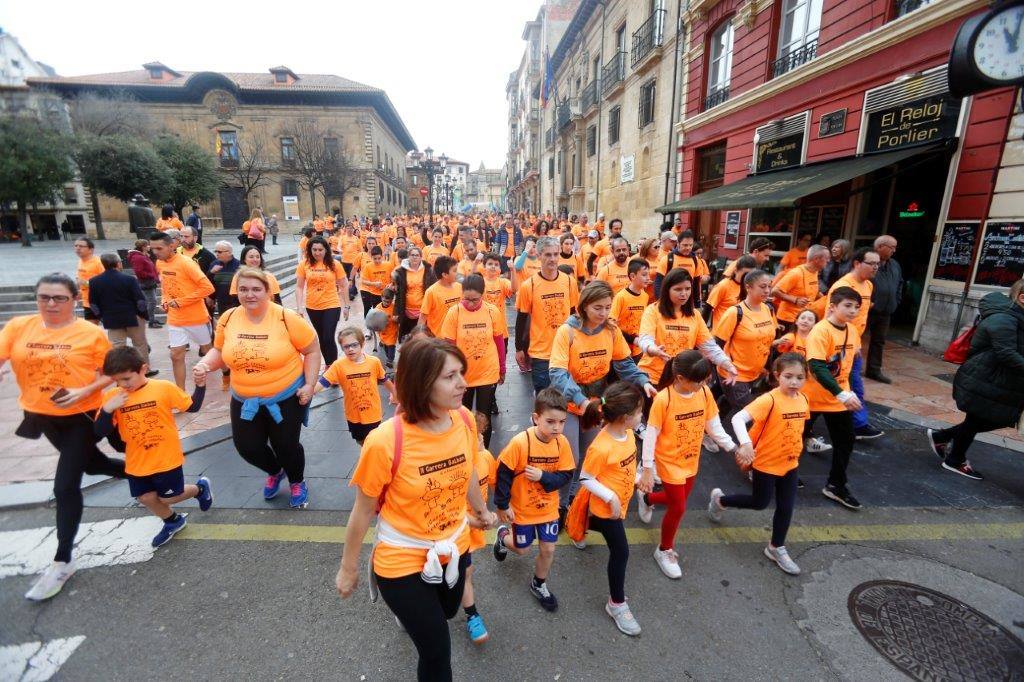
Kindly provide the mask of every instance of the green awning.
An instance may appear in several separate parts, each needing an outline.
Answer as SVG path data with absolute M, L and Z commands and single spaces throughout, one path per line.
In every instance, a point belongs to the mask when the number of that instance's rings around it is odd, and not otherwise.
M 942 149 L 945 145 L 928 145 L 914 148 L 855 157 L 850 157 L 803 166 L 787 170 L 748 176 L 735 182 L 657 208 L 656 212 L 664 214 L 684 211 L 778 207 L 795 207 L 801 198 L 912 157 Z

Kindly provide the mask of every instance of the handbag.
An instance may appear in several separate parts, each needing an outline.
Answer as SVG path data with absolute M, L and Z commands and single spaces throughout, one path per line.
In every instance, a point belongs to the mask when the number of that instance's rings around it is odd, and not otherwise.
M 247 238 L 245 234 L 243 233 L 239 233 L 238 238 L 239 243 L 243 245 L 245 245 Z
M 978 325 L 977 318 L 973 324 L 954 339 L 947 348 L 942 357 L 944 361 L 956 364 L 963 364 L 968 356 L 972 340 L 976 332 Z

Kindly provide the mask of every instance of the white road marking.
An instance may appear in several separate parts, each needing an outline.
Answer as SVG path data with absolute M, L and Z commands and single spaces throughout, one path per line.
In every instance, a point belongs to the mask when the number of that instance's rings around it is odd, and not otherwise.
M 116 519 L 92 523 L 83 523 L 79 530 L 73 556 L 77 569 L 111 565 L 145 562 L 152 558 L 154 551 L 151 541 L 162 525 L 161 520 L 151 516 L 126 519 Z M 0 532 L 0 578 L 18 575 L 33 575 L 41 572 L 52 562 L 57 543 L 55 526 L 17 531 Z
M 45 643 L 35 642 L 0 647 L 0 679 L 22 682 L 42 682 L 53 677 L 84 640 L 85 636 L 55 639 Z

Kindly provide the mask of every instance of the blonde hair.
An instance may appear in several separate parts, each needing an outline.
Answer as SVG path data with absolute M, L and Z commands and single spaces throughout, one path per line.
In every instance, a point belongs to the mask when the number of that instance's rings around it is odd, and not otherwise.
M 236 276 L 239 282 L 243 278 L 254 279 L 260 281 L 268 292 L 270 291 L 270 281 L 265 271 L 249 266 L 243 266 L 238 269 Z
M 261 219 L 262 221 L 262 213 L 260 209 L 256 208 L 251 211 L 250 220 Z

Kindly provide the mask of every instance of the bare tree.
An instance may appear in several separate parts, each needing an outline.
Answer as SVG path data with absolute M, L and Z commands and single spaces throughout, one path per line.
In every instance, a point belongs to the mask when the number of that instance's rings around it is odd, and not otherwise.
M 126 91 L 114 91 L 107 94 L 83 93 L 70 102 L 70 112 L 73 126 L 77 134 L 88 134 L 97 136 L 122 135 L 150 138 L 155 134 L 155 123 L 145 109 L 135 97 Z
M 332 145 L 328 145 L 329 154 L 325 166 L 325 180 L 324 187 L 325 201 L 336 197 L 339 201 L 339 207 L 344 213 L 344 200 L 349 192 L 362 186 L 367 173 L 367 169 L 358 165 L 350 154 L 342 150 L 331 150 Z
M 269 175 L 271 168 L 265 153 L 265 147 L 260 136 L 253 136 L 246 139 L 239 139 L 236 146 L 237 156 L 233 164 L 226 166 L 222 165 L 222 171 L 241 187 L 247 201 L 256 189 L 272 184 Z
M 313 213 L 317 214 L 317 204 L 316 195 L 318 191 L 324 191 L 328 177 L 326 169 L 331 155 L 328 151 L 325 139 L 336 137 L 331 130 L 322 128 L 315 119 L 301 119 L 280 131 L 280 137 L 291 137 L 293 145 L 293 159 L 292 168 L 301 186 L 309 192 Z

